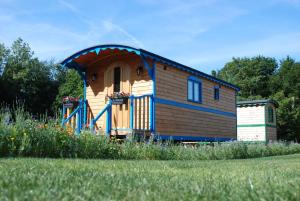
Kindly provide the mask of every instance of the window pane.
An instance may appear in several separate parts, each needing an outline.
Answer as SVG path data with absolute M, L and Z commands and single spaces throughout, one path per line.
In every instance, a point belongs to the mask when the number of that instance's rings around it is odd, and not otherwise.
M 194 83 L 194 101 L 199 102 L 199 83 Z
M 214 91 L 214 98 L 215 100 L 219 100 L 219 88 L 215 88 Z
M 271 107 L 270 106 L 268 110 L 270 111 L 268 111 L 269 117 L 269 122 L 272 123 L 274 122 L 274 117 L 273 108 Z
M 192 100 L 193 98 L 193 82 L 192 81 L 188 81 L 188 100 Z
M 116 67 L 115 69 L 114 67 L 114 92 L 120 92 L 120 87 L 121 71 L 120 67 Z

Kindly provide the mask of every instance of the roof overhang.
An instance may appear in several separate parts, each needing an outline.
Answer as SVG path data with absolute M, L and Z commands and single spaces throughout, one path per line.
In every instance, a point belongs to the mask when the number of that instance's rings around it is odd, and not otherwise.
M 253 100 L 241 101 L 237 102 L 237 107 L 246 107 L 259 106 L 263 106 L 270 103 L 271 104 L 272 104 L 276 107 L 280 106 L 279 105 L 277 101 L 270 99 L 266 99 L 262 100 Z
M 239 91 L 239 87 L 217 78 L 192 68 L 176 62 L 158 55 L 145 50 L 128 46 L 123 45 L 111 44 L 106 45 L 100 45 L 91 47 L 80 51 L 70 56 L 61 62 L 61 66 L 62 65 L 68 68 L 73 68 L 79 71 L 83 71 L 88 66 L 84 66 L 91 61 L 97 58 L 101 54 L 105 54 L 108 52 L 115 52 L 132 53 L 139 56 L 143 58 L 149 58 L 151 59 L 173 67 L 190 73 L 197 76 L 204 78 L 233 89 Z

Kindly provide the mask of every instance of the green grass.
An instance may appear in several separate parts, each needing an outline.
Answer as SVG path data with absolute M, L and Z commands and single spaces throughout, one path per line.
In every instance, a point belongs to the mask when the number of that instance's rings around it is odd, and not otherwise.
M 0 189 L 1 195 L 0 200 L 251 200 L 300 200 L 300 154 L 252 159 L 226 160 L 190 161 L 128 160 L 64 159 L 11 158 L 0 158 Z

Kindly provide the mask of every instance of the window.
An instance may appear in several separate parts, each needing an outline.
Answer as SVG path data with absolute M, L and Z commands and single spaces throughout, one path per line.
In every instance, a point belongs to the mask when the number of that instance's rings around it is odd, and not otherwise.
M 196 77 L 192 76 L 189 76 L 188 79 L 188 92 L 187 97 L 188 95 L 188 101 L 200 103 L 202 102 L 202 87 L 201 80 Z
M 272 107 L 270 105 L 268 108 L 268 121 L 269 123 L 273 123 L 274 121 L 274 111 Z
M 116 67 L 115 69 L 114 67 L 114 92 L 120 92 L 120 87 L 121 71 L 120 67 Z
M 219 86 L 215 86 L 214 89 L 214 100 L 219 100 L 220 96 L 220 87 Z

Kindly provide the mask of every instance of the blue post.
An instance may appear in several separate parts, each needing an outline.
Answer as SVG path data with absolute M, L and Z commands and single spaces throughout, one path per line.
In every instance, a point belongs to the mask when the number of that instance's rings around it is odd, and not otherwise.
M 76 134 L 78 135 L 80 132 L 80 123 L 81 125 L 80 118 L 80 110 L 78 110 L 78 112 L 76 114 Z
M 61 124 L 63 128 L 64 124 L 64 120 L 65 120 L 64 116 L 66 112 L 66 109 L 63 104 L 62 113 L 62 124 Z
M 149 121 L 150 125 L 150 130 L 152 133 L 153 129 L 153 95 L 150 96 L 150 101 L 149 114 L 150 114 L 149 119 L 150 123 Z
M 133 130 L 134 118 L 134 107 L 133 100 L 134 102 L 134 97 L 132 94 L 130 97 L 130 129 Z
M 153 72 L 152 77 L 152 81 L 153 81 L 152 85 L 153 91 L 152 106 L 152 128 L 154 133 L 155 133 L 156 127 L 155 122 L 156 116 L 155 112 L 155 108 L 156 100 L 155 102 L 156 96 L 156 63 L 154 59 L 152 74 Z
M 83 110 L 82 106 L 83 108 L 82 102 L 83 104 L 83 100 L 80 100 L 79 103 L 78 118 L 78 128 L 77 128 L 79 132 L 77 133 L 80 134 L 82 127 L 83 122 L 82 121 L 82 108 Z
M 94 120 L 93 117 L 90 121 L 90 130 L 92 130 L 93 132 L 94 126 Z
M 107 108 L 106 119 L 106 136 L 107 136 L 109 137 L 111 133 L 111 110 L 112 106 L 111 105 Z
M 86 92 L 87 83 L 86 80 L 86 73 L 84 73 L 84 77 L 83 82 L 84 86 L 83 97 L 83 122 L 84 128 L 86 127 L 87 119 L 87 107 Z

